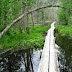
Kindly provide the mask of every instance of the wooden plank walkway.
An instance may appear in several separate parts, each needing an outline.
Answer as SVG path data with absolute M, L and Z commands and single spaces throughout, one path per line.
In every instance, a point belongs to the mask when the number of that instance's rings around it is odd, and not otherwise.
M 51 25 L 51 28 L 48 30 L 45 42 L 44 47 L 42 53 L 41 60 L 39 65 L 38 72 L 60 72 L 59 69 L 58 63 L 57 54 L 56 50 L 55 43 L 54 31 L 55 27 L 54 26 L 55 22 L 54 21 Z

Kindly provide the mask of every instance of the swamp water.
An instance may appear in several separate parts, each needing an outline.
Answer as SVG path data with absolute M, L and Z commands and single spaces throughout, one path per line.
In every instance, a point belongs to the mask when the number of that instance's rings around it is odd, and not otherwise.
M 10 54 L 10 52 L 6 54 L 2 55 L 1 54 L 0 61 L 0 72 L 37 72 L 38 70 L 39 65 L 41 57 L 41 53 L 42 49 L 37 50 L 29 49 L 25 49 L 23 50 L 19 50 L 19 51 L 12 54 Z M 46 34 L 46 33 L 42 33 L 42 34 L 45 38 Z
M 26 50 L 21 50 L 10 55 L 11 54 L 7 54 L 1 57 L 0 58 L 0 72 L 37 72 L 38 70 L 39 63 L 40 61 L 41 51 L 40 50 L 36 50 L 28 49 Z M 72 38 L 70 36 L 66 35 L 62 34 L 64 35 L 58 35 L 56 38 L 56 43 L 60 46 L 59 51 L 59 59 L 58 57 L 59 62 L 60 72 L 72 72 Z
M 10 55 L 8 55 L 4 57 L 5 56 L 1 57 L 0 58 L 0 72 L 37 72 L 40 60 L 40 50 L 34 51 L 36 50 L 29 49 L 27 50 L 22 50 L 14 53 Z
M 61 34 L 63 35 L 58 35 L 56 38 L 56 43 L 60 46 L 59 51 L 60 51 L 59 54 L 59 60 L 60 72 L 72 72 L 72 37 L 69 36 L 69 34 L 65 35 L 66 34 Z

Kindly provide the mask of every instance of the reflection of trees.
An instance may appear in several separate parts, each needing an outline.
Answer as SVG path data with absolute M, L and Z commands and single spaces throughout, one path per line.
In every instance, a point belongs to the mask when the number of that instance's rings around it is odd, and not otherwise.
M 34 72 L 33 69 L 32 56 L 32 51 L 31 50 L 29 51 L 23 55 L 22 54 L 24 61 L 25 65 L 25 69 L 27 70 L 24 71 L 29 72 Z
M 34 72 L 33 67 L 33 61 L 32 57 L 33 53 L 32 50 L 29 50 L 25 52 L 23 51 L 18 52 L 13 54 L 6 58 L 3 58 L 2 62 L 3 60 L 3 68 L 4 68 L 3 72 L 5 71 L 10 72 Z M 21 65 L 22 64 L 23 64 L 25 68 L 22 69 L 21 67 L 20 69 Z M 1 61 L 0 60 L 0 62 L 1 62 Z
M 11 63 L 10 58 L 8 58 L 7 67 L 8 71 L 11 72 L 12 72 Z
M 19 65 L 18 62 L 20 61 L 20 57 L 18 56 L 14 53 L 14 54 L 6 56 L 8 57 L 3 57 L 1 61 L 0 62 L 0 63 L 3 69 L 2 72 L 15 72 L 15 70 L 19 69 Z M 3 64 L 1 64 L 1 63 L 2 63 Z
M 60 47 L 61 47 L 60 50 L 61 53 L 59 57 L 60 61 L 60 64 L 61 72 L 72 72 L 71 70 L 72 66 L 72 38 L 67 35 L 61 36 L 63 35 L 59 35 L 57 38 L 57 42 Z
M 12 55 L 8 57 L 7 68 L 8 71 L 11 72 L 15 72 L 18 68 L 19 70 L 19 66 L 18 62 L 20 62 L 21 57 L 19 56 L 15 53 L 13 54 Z

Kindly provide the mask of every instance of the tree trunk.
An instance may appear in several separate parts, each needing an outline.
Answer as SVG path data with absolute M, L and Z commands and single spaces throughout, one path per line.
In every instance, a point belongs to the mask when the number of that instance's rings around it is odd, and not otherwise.
M 45 21 L 45 17 L 44 10 L 43 8 L 42 13 L 43 25 L 44 27 Z
M 33 30 L 34 28 L 34 23 L 32 13 L 31 14 L 33 26 Z
M 0 33 L 0 38 L 10 29 L 13 25 L 19 21 L 24 17 L 31 13 L 40 9 L 46 8 L 49 7 L 60 7 L 66 9 L 67 9 L 67 8 L 57 5 L 52 6 L 54 5 L 48 5 L 46 6 L 45 6 L 37 8 L 34 9 L 22 14 L 21 16 L 16 19 L 9 25 Z

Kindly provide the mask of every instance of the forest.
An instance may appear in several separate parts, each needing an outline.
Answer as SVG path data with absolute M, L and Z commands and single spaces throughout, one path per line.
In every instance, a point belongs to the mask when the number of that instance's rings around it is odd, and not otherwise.
M 43 49 L 45 41 L 45 37 L 47 34 L 47 33 L 51 26 L 49 25 L 55 21 L 56 21 L 55 30 L 56 30 L 55 35 L 55 42 L 59 47 L 59 52 L 60 52 L 58 56 L 59 62 L 59 66 L 60 72 L 72 72 L 72 0 L 0 0 L 0 72 L 38 72 L 33 70 L 35 70 L 32 64 L 34 62 L 30 61 L 32 60 L 31 56 L 32 58 L 34 51 L 41 51 L 41 49 Z M 20 68 L 21 65 L 17 64 L 24 61 L 25 62 L 26 62 L 24 67 L 25 68 L 21 69 Z M 14 63 L 13 62 L 13 60 L 15 60 L 17 60 Z M 14 58 L 16 57 L 17 59 Z M 12 65 L 15 64 L 14 66 Z M 14 59 L 12 60 L 12 58 Z M 36 59 L 35 57 L 34 59 Z M 7 61 L 8 59 L 8 63 Z M 37 55 L 37 52 L 36 53 Z

